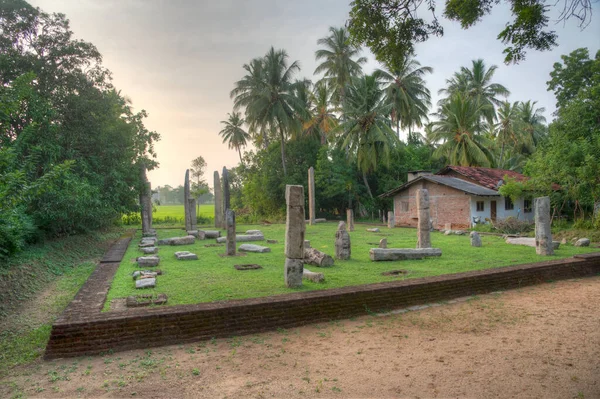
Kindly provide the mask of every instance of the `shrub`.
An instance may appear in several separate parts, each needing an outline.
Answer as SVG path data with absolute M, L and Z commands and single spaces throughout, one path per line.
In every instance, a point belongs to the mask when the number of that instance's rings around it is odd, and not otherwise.
M 504 234 L 519 234 L 528 232 L 533 231 L 535 225 L 533 221 L 525 220 L 520 220 L 513 217 L 509 217 L 505 219 L 499 219 L 492 223 L 495 230 Z
M 34 235 L 36 229 L 30 217 L 20 208 L 15 208 L 6 210 L 0 209 L 0 258 L 9 256 L 23 249 L 27 243 Z

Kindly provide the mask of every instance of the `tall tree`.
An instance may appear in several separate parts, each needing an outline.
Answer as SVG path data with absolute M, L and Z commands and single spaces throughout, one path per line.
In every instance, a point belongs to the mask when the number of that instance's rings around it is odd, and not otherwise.
M 519 140 L 518 135 L 519 129 L 518 122 L 518 101 L 513 104 L 504 101 L 501 105 L 498 111 L 498 122 L 496 125 L 496 142 L 501 146 L 498 162 L 498 167 L 503 168 L 503 160 L 505 149 L 507 145 L 516 145 Z
M 239 112 L 232 112 L 230 115 L 228 112 L 228 119 L 225 121 L 220 121 L 224 126 L 222 130 L 218 133 L 223 137 L 223 143 L 228 143 L 228 148 L 237 150 L 240 158 L 240 163 L 243 163 L 241 152 L 241 148 L 246 146 L 250 136 L 242 127 L 245 121 L 244 120 Z
M 315 85 L 313 92 L 311 94 L 311 100 L 312 108 L 310 114 L 310 119 L 305 122 L 303 126 L 305 134 L 313 136 L 319 137 L 322 145 L 325 145 L 329 136 L 338 124 L 337 118 L 335 114 L 335 109 L 333 109 L 331 103 L 332 92 L 328 83 L 323 80 Z
M 460 92 L 466 95 L 482 106 L 481 110 L 482 112 L 481 116 L 491 125 L 495 118 L 495 107 L 500 105 L 502 101 L 499 97 L 506 97 L 511 93 L 508 89 L 500 84 L 492 82 L 493 77 L 497 69 L 497 65 L 492 65 L 488 69 L 482 59 L 472 60 L 472 68 L 463 67 L 450 79 L 446 81 L 447 87 L 440 90 L 438 94 L 445 94 L 449 97 L 456 92 Z
M 324 73 L 324 78 L 327 82 L 333 91 L 333 95 L 332 99 L 335 105 L 342 107 L 344 100 L 346 87 L 350 82 L 353 76 L 361 75 L 362 71 L 362 66 L 367 61 L 365 57 L 359 57 L 361 49 L 350 42 L 348 32 L 345 27 L 329 27 L 329 35 L 318 40 L 317 44 L 322 47 L 315 52 L 315 56 L 316 60 L 321 62 L 314 71 L 314 74 Z
M 529 154 L 532 154 L 536 147 L 542 140 L 546 138 L 547 133 L 546 118 L 542 115 L 546 108 L 542 107 L 536 108 L 537 101 L 528 100 L 528 101 L 519 103 L 517 111 L 520 119 L 521 126 L 526 136 L 526 142 L 531 144 L 526 148 Z
M 258 131 L 272 133 L 278 133 L 280 142 L 280 148 L 283 171 L 287 177 L 287 171 L 285 159 L 285 143 L 289 134 L 300 130 L 301 126 L 297 116 L 304 113 L 302 102 L 295 96 L 293 75 L 301 69 L 297 60 L 288 65 L 288 53 L 284 50 L 275 50 L 272 46 L 265 56 L 260 59 L 253 60 L 243 67 L 250 73 L 235 84 L 235 88 L 231 91 L 230 95 L 234 100 L 234 110 L 245 108 L 245 118 L 250 127 L 250 131 Z
M 379 69 L 375 72 L 376 76 L 387 85 L 386 89 L 386 99 L 392 105 L 391 110 L 392 121 L 395 122 L 398 138 L 400 134 L 400 127 L 409 129 L 413 126 L 422 127 L 423 121 L 427 121 L 429 108 L 431 104 L 431 96 L 424 79 L 425 75 L 433 72 L 433 68 L 427 66 L 423 66 L 417 61 L 407 56 L 397 67 L 390 71 Z
M 431 36 L 442 36 L 444 31 L 435 14 L 439 9 L 435 0 L 430 0 L 425 3 L 420 0 L 352 0 L 348 25 L 353 41 L 357 44 L 366 44 L 381 62 L 387 63 L 399 54 L 409 54 L 413 52 L 415 43 L 426 41 Z M 584 28 L 591 22 L 592 12 L 592 0 L 565 0 L 549 5 L 542 0 L 507 0 L 511 8 L 511 20 L 506 23 L 503 30 L 498 34 L 498 38 L 506 46 L 504 51 L 506 63 L 523 61 L 527 50 L 532 49 L 540 51 L 550 50 L 557 45 L 557 34 L 548 28 L 549 19 L 548 14 L 553 6 L 559 7 L 560 14 L 559 21 L 565 21 L 571 18 L 577 20 L 580 28 Z M 444 5 L 443 14 L 448 19 L 459 22 L 464 30 L 476 24 L 500 2 L 487 0 L 447 0 Z M 418 9 L 423 6 L 433 14 L 425 19 Z
M 436 158 L 445 156 L 451 165 L 488 167 L 493 165 L 493 155 L 490 150 L 491 144 L 484 136 L 478 133 L 480 126 L 480 115 L 486 112 L 486 107 L 492 107 L 488 104 L 480 104 L 473 99 L 459 92 L 452 95 L 449 100 L 444 103 L 438 116 L 439 120 L 433 123 L 435 140 L 442 142 L 433 153 Z
M 367 174 L 377 169 L 378 165 L 389 163 L 390 153 L 398 144 L 398 138 L 390 126 L 389 116 L 392 104 L 386 103 L 384 92 L 381 88 L 376 76 L 372 75 L 352 78 L 351 84 L 347 88 L 344 110 L 347 119 L 341 123 L 336 130 L 340 135 L 337 143 L 347 150 L 356 159 L 357 167 L 362 174 L 364 183 L 371 198 L 373 197 L 367 178 Z

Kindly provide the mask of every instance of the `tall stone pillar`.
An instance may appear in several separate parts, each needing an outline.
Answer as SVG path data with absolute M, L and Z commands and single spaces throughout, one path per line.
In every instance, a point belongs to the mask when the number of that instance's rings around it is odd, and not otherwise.
M 139 198 L 140 200 L 141 213 L 142 225 L 142 234 L 148 234 L 152 233 L 152 211 L 151 192 L 151 188 L 150 183 L 147 178 L 146 167 L 143 165 L 140 166 L 141 181 L 142 185 Z
M 185 224 L 185 228 L 187 232 L 192 230 L 190 210 L 189 209 L 190 189 L 189 170 L 190 169 L 186 169 L 185 175 L 184 186 L 184 204 Z
M 353 209 L 347 209 L 347 219 L 346 224 L 347 222 L 347 228 L 349 232 L 355 231 L 354 230 L 354 214 Z
M 236 230 L 235 213 L 232 209 L 227 209 L 226 214 L 225 223 L 226 221 L 226 256 L 234 256 L 236 253 Z
M 430 223 L 429 200 L 428 191 L 425 189 L 418 189 L 416 193 L 416 198 L 418 218 L 418 231 L 417 233 L 418 237 L 417 248 L 431 248 L 430 229 Z
M 286 200 L 287 210 L 286 225 L 285 248 L 285 280 L 286 286 L 291 288 L 302 286 L 304 247 L 305 225 L 304 198 L 304 190 L 303 186 L 295 185 L 286 185 Z
M 394 211 L 388 211 L 388 218 L 387 222 L 388 224 L 388 228 L 394 228 L 395 226 L 395 218 Z
M 197 218 L 196 199 L 194 198 L 189 198 L 188 203 L 188 207 L 190 222 L 190 230 L 193 231 L 197 230 Z
M 222 175 L 223 195 L 223 228 L 226 228 L 226 211 L 231 208 L 230 207 L 230 195 L 229 184 L 228 171 L 226 167 L 223 167 Z
M 215 228 L 220 229 L 223 225 L 223 221 L 222 219 L 224 211 L 222 210 L 223 204 L 222 191 L 221 182 L 218 171 L 214 171 L 214 218 Z
M 535 232 L 536 254 L 543 256 L 554 255 L 553 248 L 551 226 L 551 221 L 550 210 L 551 206 L 549 197 L 540 197 L 534 199 L 535 217 Z
M 315 196 L 315 187 L 314 172 L 314 168 L 310 167 L 308 171 L 308 191 L 309 199 L 308 203 L 309 207 L 309 222 L 311 226 L 317 223 L 315 221 L 316 217 L 316 212 L 315 205 L 316 207 Z

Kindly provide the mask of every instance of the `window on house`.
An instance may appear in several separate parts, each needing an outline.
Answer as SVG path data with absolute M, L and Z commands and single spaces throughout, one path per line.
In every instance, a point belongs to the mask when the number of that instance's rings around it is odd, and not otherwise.
M 476 208 L 477 212 L 483 212 L 484 210 L 484 201 L 477 201 L 476 204 Z
M 514 204 L 510 198 L 509 197 L 505 197 L 505 210 L 514 210 Z
M 408 212 L 409 210 L 409 205 L 407 201 L 401 201 L 401 211 L 404 212 Z
M 525 199 L 524 202 L 524 213 L 531 213 L 532 211 L 532 200 L 530 199 Z

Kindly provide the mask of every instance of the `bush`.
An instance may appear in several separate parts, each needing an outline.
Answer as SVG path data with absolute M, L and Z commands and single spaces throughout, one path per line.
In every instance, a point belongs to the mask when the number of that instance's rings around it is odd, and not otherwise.
M 30 216 L 29 218 L 20 207 L 7 210 L 0 210 L 0 258 L 9 256 L 23 249 L 27 243 L 34 236 L 36 229 Z
M 141 217 L 140 213 L 132 212 L 127 214 L 123 214 L 121 219 L 124 226 L 125 225 L 137 225 L 141 224 Z
M 510 218 L 496 220 L 493 224 L 494 229 L 504 234 L 520 234 L 529 232 L 533 231 L 535 224 L 533 221 L 525 220 L 520 220 L 513 217 L 508 217 Z

